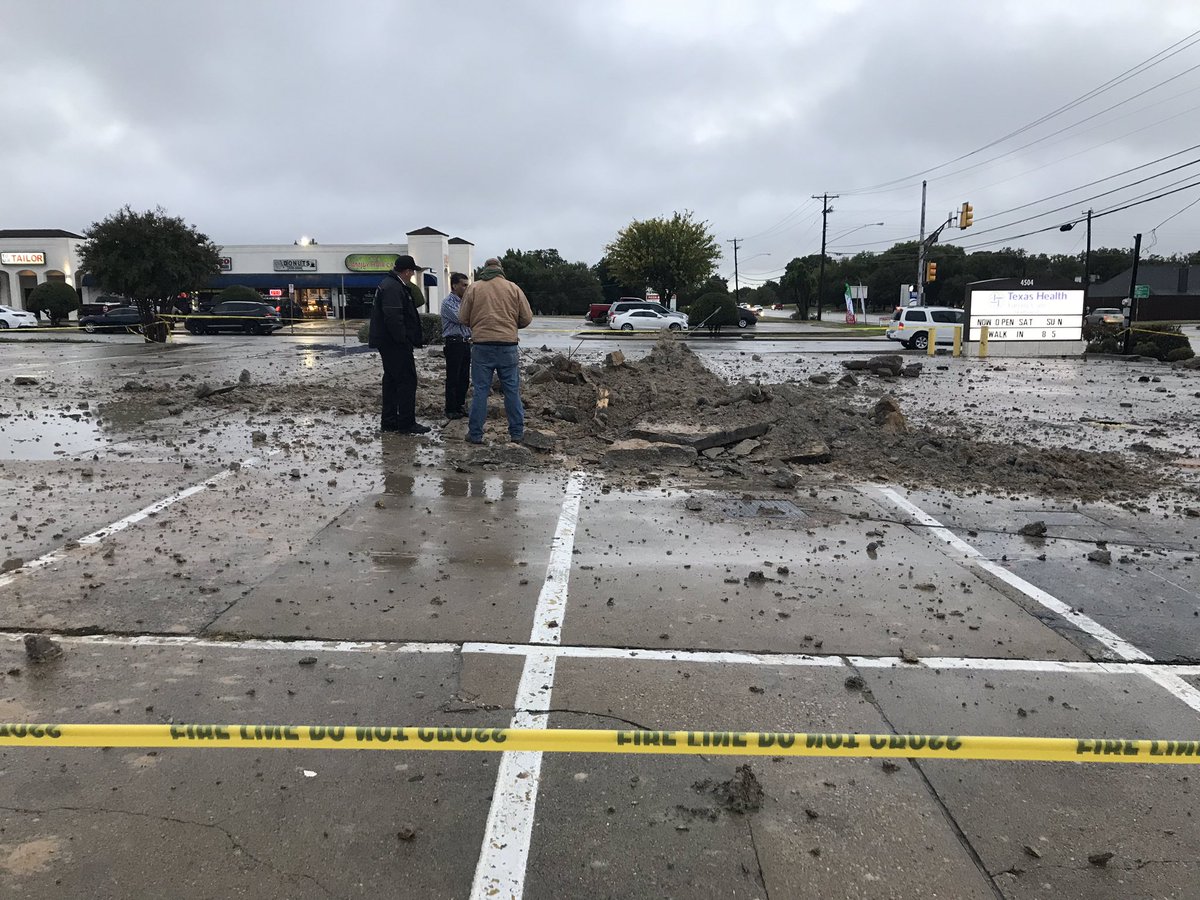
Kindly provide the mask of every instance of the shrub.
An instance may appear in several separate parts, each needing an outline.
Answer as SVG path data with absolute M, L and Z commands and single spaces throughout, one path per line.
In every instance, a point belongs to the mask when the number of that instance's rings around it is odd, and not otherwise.
M 219 303 L 229 301 L 252 302 L 266 302 L 261 294 L 252 288 L 242 285 L 232 285 L 221 290 L 216 296 L 214 302 Z
M 357 336 L 360 343 L 366 344 L 369 340 L 370 325 L 369 321 L 364 321 L 359 326 L 357 330 Z
M 421 313 L 420 317 L 424 341 L 426 345 L 433 344 L 443 344 L 441 315 L 437 314 Z
M 1148 323 L 1138 322 L 1134 329 L 1134 338 L 1136 342 L 1134 353 L 1140 356 L 1146 356 L 1165 361 L 1173 351 L 1180 350 L 1191 350 L 1190 343 L 1187 337 L 1183 335 L 1178 325 L 1162 323 Z
M 1191 347 L 1178 347 L 1166 353 L 1166 360 L 1172 362 L 1180 361 L 1192 358 L 1195 354 Z
M 31 291 L 27 303 L 28 310 L 32 312 L 45 312 L 48 316 L 52 326 L 57 326 L 60 320 L 67 318 L 71 312 L 79 309 L 81 305 L 79 295 L 73 287 L 61 281 L 52 281 L 40 284 Z
M 716 333 L 725 325 L 737 326 L 738 322 L 737 308 L 732 295 L 714 292 L 703 295 L 691 304 L 688 310 L 689 326 L 693 328 L 704 326 L 711 332 Z
M 1139 356 L 1159 358 L 1157 345 L 1152 342 L 1146 341 L 1139 341 L 1133 348 L 1133 354 Z

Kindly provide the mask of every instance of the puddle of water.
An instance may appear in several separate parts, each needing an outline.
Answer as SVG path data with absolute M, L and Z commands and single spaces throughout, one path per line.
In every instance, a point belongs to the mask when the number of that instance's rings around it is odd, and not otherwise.
M 101 451 L 107 443 L 98 426 L 88 417 L 73 413 L 68 415 L 50 414 L 36 414 L 31 418 L 25 414 L 14 414 L 0 418 L 0 459 L 23 460 L 47 460 L 68 456 Z

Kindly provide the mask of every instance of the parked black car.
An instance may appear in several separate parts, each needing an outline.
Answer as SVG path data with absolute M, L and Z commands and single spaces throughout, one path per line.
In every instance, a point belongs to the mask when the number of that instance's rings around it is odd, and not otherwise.
M 193 334 L 215 333 L 221 331 L 239 331 L 249 334 L 268 334 L 281 327 L 282 323 L 279 315 L 273 307 L 265 303 L 248 301 L 227 301 L 213 305 L 204 317 L 189 317 L 186 321 L 186 328 Z
M 102 314 L 82 316 L 79 320 L 79 327 L 89 333 L 94 333 L 100 331 L 125 331 L 133 333 L 140 333 L 142 328 L 141 314 L 136 307 L 117 307 Z

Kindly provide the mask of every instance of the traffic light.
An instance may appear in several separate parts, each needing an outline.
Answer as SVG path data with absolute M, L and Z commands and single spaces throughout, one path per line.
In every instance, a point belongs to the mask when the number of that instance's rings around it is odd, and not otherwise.
M 973 206 L 968 202 L 964 202 L 961 208 L 959 226 L 960 229 L 965 229 L 971 226 L 973 222 Z
M 926 269 L 926 276 L 925 280 L 927 283 L 936 281 L 937 275 L 937 262 L 928 262 Z

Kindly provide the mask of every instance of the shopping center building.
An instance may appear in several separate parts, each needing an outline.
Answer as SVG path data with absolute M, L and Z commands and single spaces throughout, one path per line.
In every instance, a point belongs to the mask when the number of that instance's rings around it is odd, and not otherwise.
M 278 304 L 290 299 L 298 303 L 306 315 L 357 318 L 364 316 L 382 275 L 390 269 L 398 255 L 409 254 L 426 270 L 420 280 L 427 297 L 426 311 L 439 312 L 441 299 L 449 290 L 449 273 L 457 271 L 471 276 L 474 266 L 472 243 L 427 226 L 407 233 L 406 244 L 323 244 L 307 239 L 283 245 L 219 245 L 220 272 L 195 289 L 196 299 L 203 302 L 223 288 L 241 284 L 259 291 L 267 301 Z M 0 230 L 0 304 L 23 310 L 28 294 L 41 282 L 59 280 L 79 289 L 84 304 L 92 302 L 105 293 L 81 267 L 78 250 L 84 236 L 57 229 L 34 230 Z

